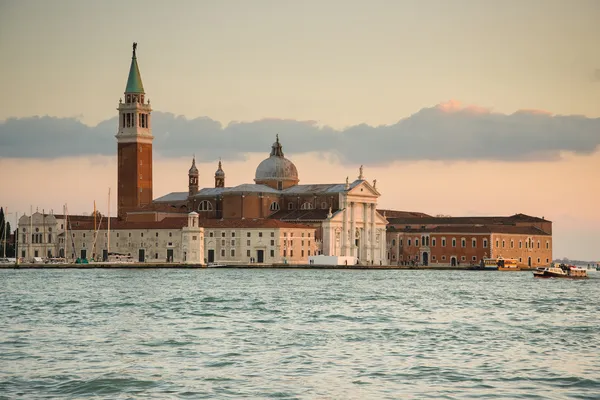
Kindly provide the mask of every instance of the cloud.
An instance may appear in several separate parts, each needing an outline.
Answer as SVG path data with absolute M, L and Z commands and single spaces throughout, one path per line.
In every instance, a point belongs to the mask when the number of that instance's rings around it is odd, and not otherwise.
M 383 165 L 396 161 L 425 160 L 485 160 L 524 161 L 560 159 L 561 153 L 589 154 L 595 152 L 600 142 L 600 120 L 579 116 L 557 116 L 540 110 L 521 110 L 511 114 L 494 113 L 491 109 L 474 106 L 462 106 L 458 101 L 449 101 L 420 111 L 392 125 L 372 126 L 362 124 L 339 130 L 310 121 L 271 118 L 250 122 L 231 122 L 226 126 L 207 117 L 192 119 L 161 112 L 153 112 L 154 153 L 160 157 L 196 156 L 206 161 L 218 159 L 244 159 L 246 154 L 254 152 L 268 153 L 276 134 L 280 135 L 285 153 L 289 155 L 312 152 L 334 154 L 341 163 L 348 164 L 365 163 Z M 117 117 L 112 118 L 92 127 L 86 125 L 73 118 L 59 118 L 47 117 L 12 118 L 0 123 L 0 157 L 39 158 L 55 158 L 77 155 L 115 155 L 116 149 Z

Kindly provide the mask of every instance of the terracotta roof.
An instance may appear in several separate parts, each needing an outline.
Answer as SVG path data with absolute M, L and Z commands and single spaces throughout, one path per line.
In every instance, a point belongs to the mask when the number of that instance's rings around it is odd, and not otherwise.
M 391 232 L 419 233 L 446 233 L 469 234 L 486 234 L 497 233 L 512 234 L 535 235 L 550 235 L 539 228 L 528 226 L 500 225 L 457 225 L 453 226 L 438 226 L 430 228 L 408 229 L 398 229 L 388 225 L 388 231 Z
M 377 209 L 377 212 L 383 216 L 385 213 L 386 219 L 401 218 L 416 218 L 433 217 L 427 214 L 419 212 L 407 211 L 394 210 L 382 209 Z
M 329 209 L 313 209 L 309 210 L 281 210 L 273 214 L 268 218 L 275 219 L 285 221 L 321 221 L 326 219 L 329 212 Z
M 313 227 L 270 219 L 208 219 L 199 221 L 199 226 L 206 228 L 236 229 L 253 228 L 278 228 L 301 229 L 314 229 Z M 188 218 L 187 217 L 173 217 L 165 218 L 160 221 L 149 221 L 139 222 L 121 221 L 111 222 L 111 230 L 159 229 L 180 229 L 187 226 Z M 93 222 L 91 223 L 81 224 L 74 226 L 72 230 L 93 230 Z M 107 224 L 104 223 L 97 229 L 103 231 L 107 229 Z
M 230 228 L 238 228 L 242 229 L 247 228 L 278 228 L 301 229 L 310 229 L 314 230 L 314 227 L 271 219 L 207 219 L 200 221 L 200 225 L 205 228 L 220 228 L 225 229 Z
M 432 225 L 441 224 L 451 225 L 500 224 L 513 225 L 518 222 L 552 222 L 548 220 L 523 214 L 516 214 L 511 216 L 494 216 L 450 217 L 388 217 L 389 223 L 395 225 Z

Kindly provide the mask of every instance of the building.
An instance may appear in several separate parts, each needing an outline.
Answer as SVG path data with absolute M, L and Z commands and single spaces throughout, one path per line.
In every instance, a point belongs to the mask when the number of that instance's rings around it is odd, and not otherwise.
M 119 172 L 118 213 L 119 219 L 129 222 L 156 222 L 170 218 L 177 218 L 193 211 L 199 214 L 200 225 L 206 228 L 221 220 L 228 221 L 242 228 L 252 220 L 269 220 L 312 227 L 315 231 L 313 243 L 319 244 L 316 252 L 320 254 L 353 257 L 363 264 L 381 264 L 385 259 L 385 231 L 387 220 L 377 212 L 377 202 L 380 195 L 376 188 L 376 180 L 371 183 L 364 179 L 362 165 L 358 177 L 351 182 L 346 176 L 345 182 L 324 184 L 300 184 L 299 173 L 293 162 L 285 157 L 278 134 L 268 157 L 256 167 L 253 183 L 246 183 L 234 186 L 226 186 L 226 177 L 221 160 L 214 175 L 214 183 L 209 187 L 200 187 L 198 168 L 194 157 L 188 172 L 188 187 L 186 191 L 170 193 L 151 201 L 148 196 L 152 194 L 152 142 L 150 104 L 143 101 L 145 95 L 137 62 L 135 45 L 125 93 L 125 102 L 119 105 L 119 131 L 117 135 Z M 305 258 L 310 250 L 306 249 Z
M 426 265 L 436 264 L 449 265 L 466 265 L 479 264 L 483 258 L 496 258 L 500 257 L 517 259 L 521 265 L 531 267 L 546 265 L 552 261 L 552 222 L 545 219 L 521 214 L 505 217 L 432 217 L 424 214 L 419 216 L 407 215 L 389 219 L 387 238 L 388 249 L 387 260 L 390 265 L 409 265 L 413 264 Z

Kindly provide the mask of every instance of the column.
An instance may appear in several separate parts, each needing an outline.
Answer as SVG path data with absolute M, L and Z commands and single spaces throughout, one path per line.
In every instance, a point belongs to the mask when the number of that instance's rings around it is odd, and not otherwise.
M 350 210 L 351 214 L 350 216 L 351 220 L 350 235 L 350 256 L 356 257 L 355 244 L 355 228 L 356 230 L 355 212 L 354 207 L 355 203 L 351 201 L 350 206 Z
M 371 221 L 370 219 L 371 227 L 371 258 L 373 261 L 373 263 L 375 263 L 379 260 L 376 259 L 377 243 L 376 245 L 376 219 L 375 215 L 376 209 L 376 205 L 377 204 L 373 203 L 369 206 L 371 206 Z
M 341 241 L 340 245 L 341 251 L 341 256 L 347 256 L 347 243 L 348 215 L 348 211 L 347 197 L 345 194 L 343 201 L 344 201 L 343 220 L 342 224 Z
M 361 203 L 362 205 L 363 225 L 362 223 L 363 228 L 363 232 L 361 236 L 361 259 L 365 260 L 368 263 L 370 259 L 368 249 L 369 245 L 368 234 L 368 211 L 369 203 Z

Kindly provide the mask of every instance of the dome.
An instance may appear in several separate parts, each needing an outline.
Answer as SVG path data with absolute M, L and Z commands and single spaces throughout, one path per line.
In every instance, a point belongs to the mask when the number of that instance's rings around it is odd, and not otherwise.
M 198 175 L 198 170 L 195 163 L 195 158 L 194 156 L 191 168 L 189 170 L 188 174 L 191 175 Z
M 222 168 L 222 164 L 220 160 L 219 159 L 218 168 L 215 173 L 215 177 L 225 177 L 225 174 Z
M 289 160 L 284 157 L 281 144 L 277 135 L 276 141 L 273 145 L 270 157 L 262 161 L 257 167 L 255 177 L 255 182 L 260 183 L 264 181 L 275 181 L 279 182 L 286 181 L 298 182 L 298 173 L 295 165 Z

